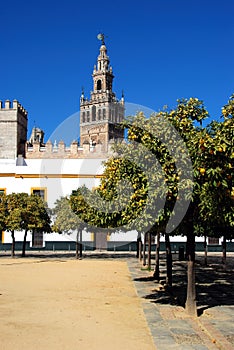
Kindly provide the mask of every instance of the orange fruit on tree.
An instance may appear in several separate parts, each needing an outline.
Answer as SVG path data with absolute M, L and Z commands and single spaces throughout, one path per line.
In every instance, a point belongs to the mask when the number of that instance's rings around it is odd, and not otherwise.
M 203 175 L 205 174 L 206 170 L 205 168 L 199 168 L 200 174 Z

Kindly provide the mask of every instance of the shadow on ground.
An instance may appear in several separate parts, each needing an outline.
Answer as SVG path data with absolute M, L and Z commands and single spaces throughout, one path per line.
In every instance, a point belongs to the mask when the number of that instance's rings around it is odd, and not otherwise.
M 204 310 L 215 306 L 224 305 L 234 305 L 234 276 L 233 272 L 234 264 L 234 257 L 228 259 L 228 269 L 225 271 L 222 266 L 220 257 L 220 264 L 216 257 L 210 257 L 208 266 L 205 266 L 201 257 L 196 261 L 196 291 L 197 299 L 198 315 L 202 314 Z M 171 288 L 165 287 L 166 267 L 165 260 L 162 260 L 160 264 L 160 283 L 154 282 L 151 276 L 136 278 L 133 280 L 144 283 L 151 283 L 152 288 L 152 292 L 144 296 L 145 299 L 149 299 L 154 303 L 175 305 L 185 307 L 187 282 L 187 265 L 185 261 L 173 261 L 173 285 Z

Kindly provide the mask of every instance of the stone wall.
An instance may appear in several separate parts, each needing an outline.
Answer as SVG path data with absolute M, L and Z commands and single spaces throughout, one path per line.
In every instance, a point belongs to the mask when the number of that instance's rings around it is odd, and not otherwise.
M 16 158 L 20 154 L 25 155 L 25 145 L 27 138 L 27 112 L 15 99 L 12 103 L 7 99 L 4 106 L 0 100 L 0 158 L 7 159 L 12 159 Z

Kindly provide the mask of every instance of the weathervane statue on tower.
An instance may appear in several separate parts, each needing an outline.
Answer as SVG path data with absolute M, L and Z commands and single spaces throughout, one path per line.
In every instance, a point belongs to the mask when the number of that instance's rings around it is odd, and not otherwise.
M 98 40 L 101 40 L 102 41 L 102 45 L 105 45 L 105 40 L 104 42 L 105 36 L 103 33 L 99 33 L 97 36 Z

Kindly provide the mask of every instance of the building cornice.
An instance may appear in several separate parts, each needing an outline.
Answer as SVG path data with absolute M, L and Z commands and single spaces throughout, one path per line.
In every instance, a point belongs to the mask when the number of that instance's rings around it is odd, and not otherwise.
M 0 173 L 0 177 L 6 177 L 23 178 L 21 179 L 28 178 L 101 178 L 104 176 L 100 174 L 25 174 L 7 173 Z

